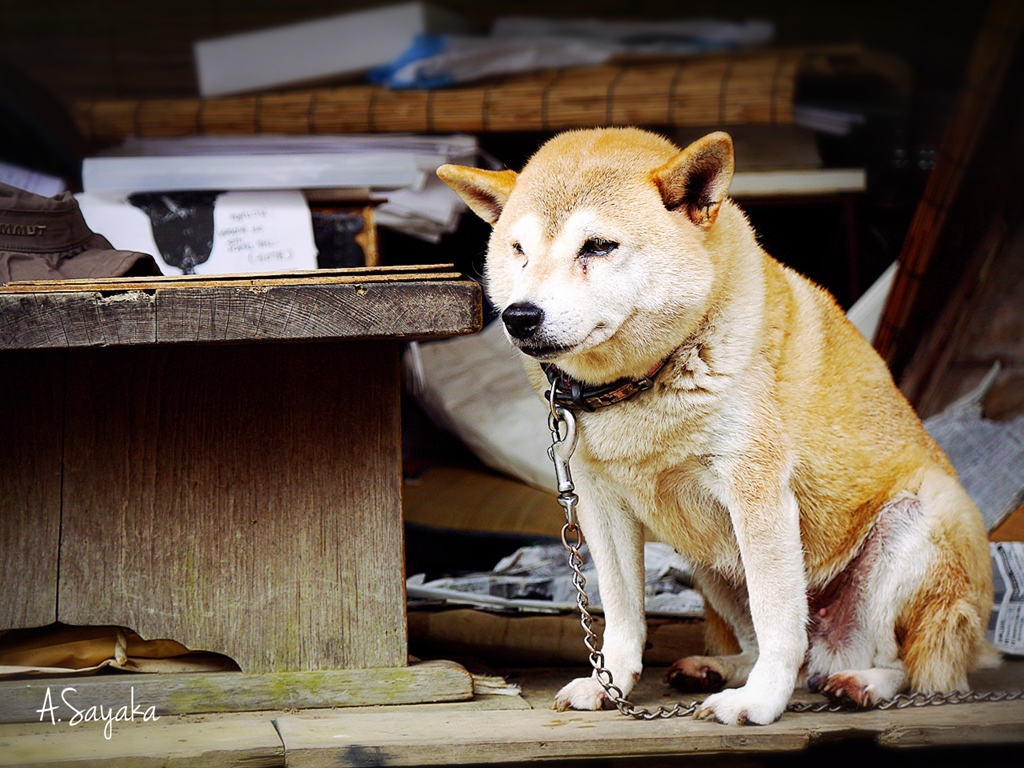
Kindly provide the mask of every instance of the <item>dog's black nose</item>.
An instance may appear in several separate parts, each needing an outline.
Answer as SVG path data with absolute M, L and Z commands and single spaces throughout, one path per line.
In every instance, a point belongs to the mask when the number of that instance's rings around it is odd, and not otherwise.
M 536 333 L 544 318 L 543 310 L 536 305 L 528 302 L 517 302 L 507 307 L 501 314 L 501 318 L 510 335 L 514 338 L 521 340 L 527 339 Z

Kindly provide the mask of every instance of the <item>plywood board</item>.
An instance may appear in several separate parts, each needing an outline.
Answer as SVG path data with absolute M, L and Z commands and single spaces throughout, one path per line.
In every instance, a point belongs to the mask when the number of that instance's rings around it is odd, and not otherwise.
M 116 348 L 69 352 L 59 621 L 72 624 L 126 625 L 147 639 L 171 638 L 191 648 L 228 654 L 247 672 L 396 667 L 407 663 L 400 486 L 399 367 L 397 342 L 346 342 L 342 343 Z

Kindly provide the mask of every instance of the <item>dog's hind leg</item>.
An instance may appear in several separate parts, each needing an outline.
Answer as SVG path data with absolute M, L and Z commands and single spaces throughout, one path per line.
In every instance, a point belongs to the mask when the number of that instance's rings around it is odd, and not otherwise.
M 666 682 L 678 690 L 685 692 L 710 692 L 743 685 L 757 656 L 757 643 L 749 613 L 745 589 L 732 586 L 716 573 L 698 569 L 694 579 L 705 600 L 706 646 L 711 655 L 684 657 L 675 662 L 666 672 Z
M 902 664 L 896 662 L 892 668 L 875 667 L 862 670 L 850 670 L 838 672 L 828 677 L 819 690 L 834 702 L 849 708 L 870 708 L 880 701 L 890 699 L 904 688 L 907 676 Z
M 897 694 L 906 687 L 925 693 L 948 692 L 967 689 L 967 672 L 975 666 L 986 647 L 982 639 L 991 604 L 989 551 L 981 520 L 961 488 L 950 476 L 934 471 L 926 477 L 918 493 L 897 498 L 884 508 L 863 551 L 870 565 L 869 580 L 863 592 L 859 627 L 849 645 L 870 650 L 866 660 L 873 668 L 848 667 L 831 673 L 823 683 L 820 691 L 841 704 L 866 708 Z
M 926 515 L 928 535 L 934 549 L 934 557 L 919 589 L 907 603 L 896 624 L 902 653 L 912 688 L 926 692 L 964 690 L 967 685 L 967 673 L 978 666 L 990 649 L 983 638 L 993 602 L 991 557 L 984 525 L 971 500 L 954 478 L 934 471 L 923 482 L 919 495 Z

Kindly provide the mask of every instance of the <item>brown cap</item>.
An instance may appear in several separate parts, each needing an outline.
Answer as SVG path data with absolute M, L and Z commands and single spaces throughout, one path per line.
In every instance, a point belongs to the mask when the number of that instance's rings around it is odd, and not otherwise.
M 0 284 L 18 280 L 63 279 L 133 275 L 161 275 L 160 270 L 152 256 L 138 252 L 115 250 L 106 238 L 90 230 L 74 197 L 68 191 L 51 198 L 41 196 L 0 183 Z

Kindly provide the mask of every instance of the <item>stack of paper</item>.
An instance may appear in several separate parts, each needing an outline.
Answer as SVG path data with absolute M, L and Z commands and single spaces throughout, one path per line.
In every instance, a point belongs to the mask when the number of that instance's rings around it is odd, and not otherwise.
M 68 189 L 63 179 L 16 165 L 0 161 L 0 182 L 41 196 L 52 197 Z
M 224 154 L 208 155 L 113 157 L 87 158 L 83 163 L 83 189 L 88 192 L 163 192 L 173 190 L 222 190 L 289 189 L 347 187 L 390 189 L 423 184 L 423 174 L 411 155 L 395 153 L 344 154 L 336 153 L 310 154 L 263 154 L 255 162 L 249 154 Z
M 478 153 L 476 138 L 468 135 L 424 136 L 400 134 L 374 135 L 312 135 L 306 136 L 258 135 L 237 137 L 207 136 L 155 139 L 132 139 L 101 157 L 89 158 L 83 163 L 83 185 L 86 193 L 120 194 L 190 190 L 334 190 L 341 198 L 379 202 L 376 212 L 377 223 L 434 242 L 455 229 L 465 206 L 451 190 L 436 178 L 435 170 L 446 162 L 473 164 Z

